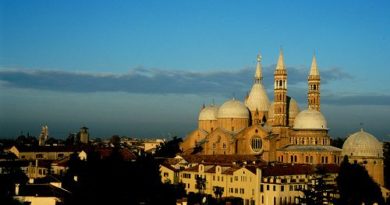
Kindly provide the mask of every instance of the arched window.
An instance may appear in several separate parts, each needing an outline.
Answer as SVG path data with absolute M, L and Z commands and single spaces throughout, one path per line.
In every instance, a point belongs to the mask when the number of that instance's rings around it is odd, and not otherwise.
M 252 137 L 251 142 L 251 147 L 254 152 L 260 152 L 262 149 L 262 141 L 260 137 L 256 136 L 254 137 Z

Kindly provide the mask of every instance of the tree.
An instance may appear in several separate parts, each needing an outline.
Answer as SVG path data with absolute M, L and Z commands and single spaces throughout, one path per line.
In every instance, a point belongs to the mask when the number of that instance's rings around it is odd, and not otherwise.
M 198 189 L 198 193 L 203 193 L 204 190 L 206 185 L 206 178 L 202 177 L 198 175 L 196 177 L 196 189 Z
M 342 147 L 344 143 L 345 139 L 341 138 L 337 137 L 339 138 L 333 139 L 331 141 L 331 145 L 335 147 L 342 148 Z
M 182 143 L 182 138 L 177 138 L 176 136 L 171 140 L 160 144 L 160 145 L 156 151 L 156 153 L 155 155 L 159 157 L 174 157 L 177 155 L 175 154 L 181 153 L 180 146 L 181 141 Z
M 215 195 L 217 199 L 220 199 L 222 197 L 224 190 L 224 188 L 223 187 L 215 186 L 214 185 L 213 190 Z
M 312 205 L 333 203 L 335 200 L 335 195 L 337 191 L 337 188 L 333 185 L 332 185 L 328 179 L 332 180 L 326 172 L 322 167 L 317 167 L 316 174 L 315 174 L 313 179 L 308 183 L 306 188 L 303 188 L 299 191 L 303 192 L 303 196 L 301 197 L 297 197 L 300 205 L 301 204 Z
M 384 173 L 385 187 L 390 187 L 390 142 L 385 142 L 383 143 L 384 157 Z
M 365 204 L 372 204 L 376 203 L 380 204 L 384 204 L 384 199 L 383 199 L 379 185 L 375 183 L 371 177 L 368 174 L 367 170 L 362 166 L 356 163 L 350 164 L 346 155 L 343 161 L 340 166 L 340 170 L 338 176 L 336 180 L 340 195 L 340 199 L 338 200 L 338 204 L 346 205 Z

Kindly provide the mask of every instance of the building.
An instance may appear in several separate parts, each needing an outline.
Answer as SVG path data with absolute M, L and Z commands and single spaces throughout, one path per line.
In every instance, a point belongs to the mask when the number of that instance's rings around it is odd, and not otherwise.
M 191 192 L 196 193 L 200 192 L 215 196 L 215 190 L 219 189 L 223 191 L 221 197 L 235 197 L 242 198 L 245 205 L 288 204 L 298 204 L 297 198 L 303 196 L 302 190 L 306 188 L 309 183 L 313 183 L 317 175 L 317 169 L 321 167 L 329 174 L 329 182 L 334 183 L 338 170 L 338 166 L 329 164 L 323 165 L 297 164 L 286 164 L 277 162 L 270 164 L 252 157 L 248 156 L 249 161 L 244 161 L 245 157 L 230 155 L 213 155 L 216 157 L 184 157 L 188 162 L 187 168 L 179 169 L 175 168 L 167 162 L 160 166 L 161 176 L 164 183 L 175 183 L 179 182 L 184 184 L 187 193 Z M 203 184 L 201 188 L 199 184 Z
M 261 56 L 258 56 L 253 85 L 244 102 L 234 99 L 228 100 L 220 106 L 214 105 L 204 106 L 199 113 L 198 128 L 187 135 L 181 146 L 184 153 L 189 154 L 202 150 L 197 154 L 210 155 L 258 155 L 263 160 L 269 162 L 277 161 L 285 163 L 326 164 L 336 164 L 340 162 L 341 149 L 331 146 L 326 119 L 320 111 L 320 75 L 315 55 L 313 59 L 307 81 L 308 88 L 307 99 L 307 108 L 301 111 L 296 101 L 288 95 L 288 76 L 282 50 L 280 51 L 279 58 L 274 73 L 274 101 L 270 102 L 263 84 L 263 79 L 261 61 Z
M 207 193 L 212 193 L 212 186 L 224 186 L 226 196 L 235 196 L 243 198 L 246 204 L 252 204 L 252 198 L 255 204 L 285 204 L 296 203 L 293 198 L 299 196 L 297 188 L 307 187 L 307 183 L 313 179 L 313 171 L 302 171 L 306 168 L 318 166 L 333 167 L 338 167 L 346 154 L 351 162 L 360 164 L 366 168 L 370 176 L 380 185 L 384 196 L 389 193 L 384 184 L 383 145 L 374 136 L 362 130 L 351 135 L 345 142 L 342 149 L 330 145 L 331 139 L 328 133 L 327 120 L 321 112 L 320 90 L 321 79 L 315 55 L 313 57 L 307 80 L 307 107 L 301 110 L 294 98 L 288 96 L 288 76 L 282 50 L 280 52 L 274 73 L 274 82 L 273 89 L 274 93 L 273 102 L 269 100 L 263 82 L 261 56 L 258 56 L 253 86 L 243 102 L 233 98 L 219 106 L 214 104 L 202 107 L 198 119 L 198 128 L 189 133 L 180 146 L 184 154 L 184 158 L 199 156 L 210 158 L 216 157 L 222 159 L 227 156 L 242 157 L 241 162 L 246 161 L 260 160 L 266 163 L 279 164 L 273 172 L 266 172 L 273 167 L 256 167 L 261 171 L 248 170 L 245 175 L 238 176 L 260 179 L 260 192 L 249 196 L 246 189 L 242 191 L 240 187 L 230 187 L 238 186 L 236 182 L 227 180 L 248 168 L 248 166 L 233 169 L 230 165 L 226 166 L 222 163 L 206 164 L 201 161 L 197 167 L 188 168 L 182 171 L 175 169 L 171 169 L 174 173 L 179 175 L 179 181 L 185 183 L 187 192 L 192 192 L 196 190 L 194 176 L 206 177 L 210 184 L 206 186 Z M 219 175 L 220 180 L 224 179 L 226 184 L 213 179 Z M 336 176 L 335 169 L 329 169 L 332 176 Z M 246 187 L 252 187 L 247 181 Z M 297 174 L 295 168 L 301 171 Z
M 49 137 L 49 132 L 48 127 L 47 125 L 43 125 L 41 131 L 39 138 L 39 146 L 44 146 Z
M 35 180 L 30 180 L 30 182 L 26 184 L 15 184 L 15 194 L 14 199 L 18 200 L 24 204 L 37 205 L 54 205 L 63 204 L 65 198 L 71 194 L 68 190 L 64 189 L 61 182 L 53 177 L 46 177 L 39 180 L 33 181 Z
M 384 185 L 384 171 L 383 150 L 383 146 L 372 134 L 368 133 L 361 129 L 361 130 L 350 135 L 346 140 L 343 145 L 342 152 L 342 156 L 348 156 L 349 163 L 357 163 L 365 167 L 368 173 L 373 179 L 376 182 L 383 187 Z
M 58 160 L 63 158 L 68 157 L 75 151 L 72 147 L 58 146 L 39 146 L 35 147 L 23 146 L 13 146 L 7 151 L 13 153 L 18 159 L 27 160 L 37 160 L 35 159 L 44 160 Z
M 89 142 L 89 135 L 88 128 L 84 126 L 85 127 L 81 127 L 79 133 L 78 132 L 79 138 L 81 143 L 86 144 L 90 143 Z

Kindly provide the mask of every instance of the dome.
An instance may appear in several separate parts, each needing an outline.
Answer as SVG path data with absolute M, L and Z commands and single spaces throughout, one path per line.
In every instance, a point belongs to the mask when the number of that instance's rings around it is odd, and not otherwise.
M 198 120 L 217 120 L 218 108 L 219 107 L 214 105 L 211 105 L 207 106 L 200 111 Z
M 310 110 L 305 110 L 300 112 L 296 117 L 294 123 L 294 129 L 327 129 L 327 123 L 325 118 L 322 114 L 321 112 L 315 110 L 309 109 Z
M 293 118 L 297 116 L 297 115 L 300 111 L 298 104 L 295 99 L 291 98 L 290 97 L 290 101 L 288 106 L 289 114 L 289 118 Z M 268 119 L 273 119 L 274 117 L 274 102 L 272 102 L 269 107 L 268 114 Z
M 248 110 L 254 111 L 258 110 L 259 111 L 268 111 L 269 109 L 270 103 L 266 92 L 262 84 L 258 83 L 255 83 L 252 88 L 249 94 L 247 100 L 246 98 L 245 105 L 250 109 Z
M 383 152 L 382 143 L 379 142 L 374 136 L 369 133 L 366 132 L 362 130 L 351 135 L 347 138 L 343 145 L 342 149 L 342 153 L 343 157 L 344 155 L 356 157 L 383 157 Z
M 227 101 L 219 108 L 218 113 L 218 118 L 249 118 L 249 112 L 246 106 L 241 102 L 237 100 L 233 99 L 228 101 Z

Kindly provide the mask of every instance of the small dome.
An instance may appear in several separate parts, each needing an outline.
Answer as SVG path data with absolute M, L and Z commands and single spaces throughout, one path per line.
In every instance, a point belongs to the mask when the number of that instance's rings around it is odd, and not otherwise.
M 289 109 L 289 118 L 293 118 L 297 116 L 300 111 L 298 104 L 295 99 L 291 98 L 290 99 L 289 105 L 288 111 Z M 274 102 L 272 102 L 269 107 L 268 114 L 268 119 L 273 119 L 274 117 Z
M 246 98 L 245 105 L 250 109 L 248 110 L 254 111 L 258 110 L 259 111 L 268 111 L 269 109 L 270 103 L 266 92 L 262 84 L 258 83 L 255 83 L 252 87 L 247 99 Z
M 247 107 L 241 102 L 237 100 L 233 99 L 228 101 L 227 101 L 219 108 L 218 113 L 218 118 L 249 118 L 249 112 Z
M 346 156 L 345 155 L 353 157 L 383 157 L 383 152 L 382 143 L 379 142 L 374 136 L 369 133 L 366 132 L 362 130 L 351 135 L 347 138 L 343 145 L 342 150 L 342 156 Z
M 310 110 L 305 110 L 300 112 L 296 117 L 294 123 L 294 129 L 327 129 L 327 123 L 325 118 L 322 114 L 321 112 L 315 110 L 309 109 Z
M 207 106 L 200 111 L 198 120 L 217 120 L 218 108 L 219 107 L 214 105 L 211 105 Z

